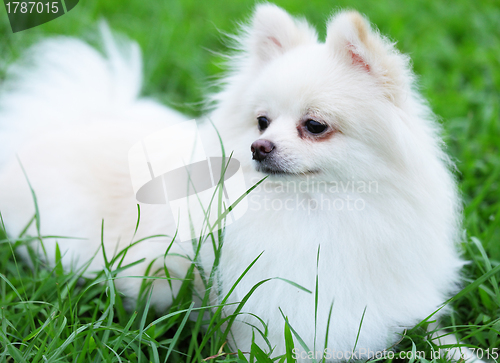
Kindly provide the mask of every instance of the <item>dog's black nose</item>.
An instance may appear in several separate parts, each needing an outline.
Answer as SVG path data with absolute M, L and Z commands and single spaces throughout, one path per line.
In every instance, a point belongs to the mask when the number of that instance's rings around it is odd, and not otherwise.
M 251 148 L 252 155 L 254 160 L 261 161 L 263 160 L 271 154 L 275 148 L 275 146 L 271 141 L 263 139 L 259 139 L 252 143 Z

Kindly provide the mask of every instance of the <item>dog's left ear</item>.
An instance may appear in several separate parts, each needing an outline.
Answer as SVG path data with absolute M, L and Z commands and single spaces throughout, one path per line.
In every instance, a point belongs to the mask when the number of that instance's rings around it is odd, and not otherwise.
M 250 25 L 247 29 L 247 37 L 244 46 L 254 60 L 255 66 L 260 66 L 302 44 L 317 43 L 317 36 L 315 32 L 304 19 L 297 19 L 292 17 L 284 10 L 273 4 L 265 3 L 257 5 Z
M 409 58 L 401 54 L 388 39 L 380 35 L 378 31 L 372 29 L 368 21 L 356 11 L 342 11 L 333 16 L 328 25 L 326 43 L 331 49 L 335 56 L 339 56 L 354 69 L 360 72 L 364 72 L 376 78 L 383 90 L 385 95 L 395 103 L 400 102 L 411 84 L 412 77 L 409 67 Z

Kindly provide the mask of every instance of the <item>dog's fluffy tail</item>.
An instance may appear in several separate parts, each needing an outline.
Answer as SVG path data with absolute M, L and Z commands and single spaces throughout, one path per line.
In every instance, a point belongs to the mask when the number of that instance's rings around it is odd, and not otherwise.
M 140 49 L 136 43 L 114 37 L 106 24 L 102 22 L 100 27 L 103 44 L 103 54 L 88 44 L 78 39 L 67 37 L 58 37 L 45 40 L 29 49 L 20 61 L 9 67 L 5 81 L 0 86 L 0 166 L 13 154 L 22 141 L 30 137 L 37 137 L 40 133 L 49 129 L 58 129 L 72 126 L 76 123 L 84 123 L 96 118 L 120 119 L 115 116 L 121 114 L 138 99 L 142 84 L 142 65 Z

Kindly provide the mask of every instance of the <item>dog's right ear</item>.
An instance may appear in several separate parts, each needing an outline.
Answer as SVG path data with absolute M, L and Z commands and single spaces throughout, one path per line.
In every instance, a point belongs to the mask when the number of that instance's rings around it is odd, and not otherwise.
M 369 22 L 356 11 L 341 11 L 333 16 L 328 25 L 326 43 L 333 54 L 341 58 L 346 64 L 359 71 L 370 75 L 377 80 L 386 96 L 397 104 L 405 100 L 411 86 L 412 77 L 408 57 L 401 54 L 389 40 L 371 27 Z
M 257 5 L 250 25 L 247 29 L 247 38 L 244 46 L 254 60 L 254 66 L 260 66 L 302 44 L 309 44 L 317 42 L 317 34 L 304 19 L 296 19 L 292 17 L 285 11 L 274 4 L 265 3 Z

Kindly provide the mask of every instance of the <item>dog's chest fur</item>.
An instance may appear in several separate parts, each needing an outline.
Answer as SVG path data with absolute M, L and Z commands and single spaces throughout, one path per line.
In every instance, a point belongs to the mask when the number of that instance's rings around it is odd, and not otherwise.
M 311 349 L 314 344 L 313 332 L 317 334 L 316 343 L 323 348 L 329 311 L 333 303 L 332 324 L 335 328 L 330 331 L 329 346 L 332 350 L 352 351 L 365 307 L 360 345 L 384 349 L 397 334 L 418 322 L 419 317 L 432 313 L 440 304 L 445 284 L 450 289 L 454 278 L 447 267 L 442 267 L 439 263 L 445 253 L 451 261 L 456 261 L 453 250 L 412 248 L 423 238 L 423 233 L 417 234 L 418 223 L 402 223 L 400 214 L 389 201 L 382 210 L 375 207 L 378 196 L 363 195 L 366 207 L 362 210 L 334 209 L 324 210 L 325 200 L 354 200 L 362 195 L 342 194 L 269 192 L 270 188 L 262 188 L 249 195 L 249 209 L 245 215 L 226 229 L 220 267 L 221 298 L 226 295 L 248 266 L 260 255 L 256 262 L 238 284 L 230 298 L 229 302 L 240 302 L 256 284 L 267 279 L 272 279 L 258 286 L 241 311 L 258 315 L 268 325 L 270 334 L 282 335 L 285 322 L 280 309 Z M 238 342 L 245 341 L 249 349 L 251 334 L 246 323 L 261 327 L 260 323 L 249 314 L 240 315 L 233 332 Z M 318 278 L 318 302 L 315 308 L 316 278 Z M 298 284 L 312 293 L 307 292 L 282 279 Z M 317 311 L 317 325 L 314 329 L 315 312 Z M 316 206 L 316 210 L 306 209 Z

